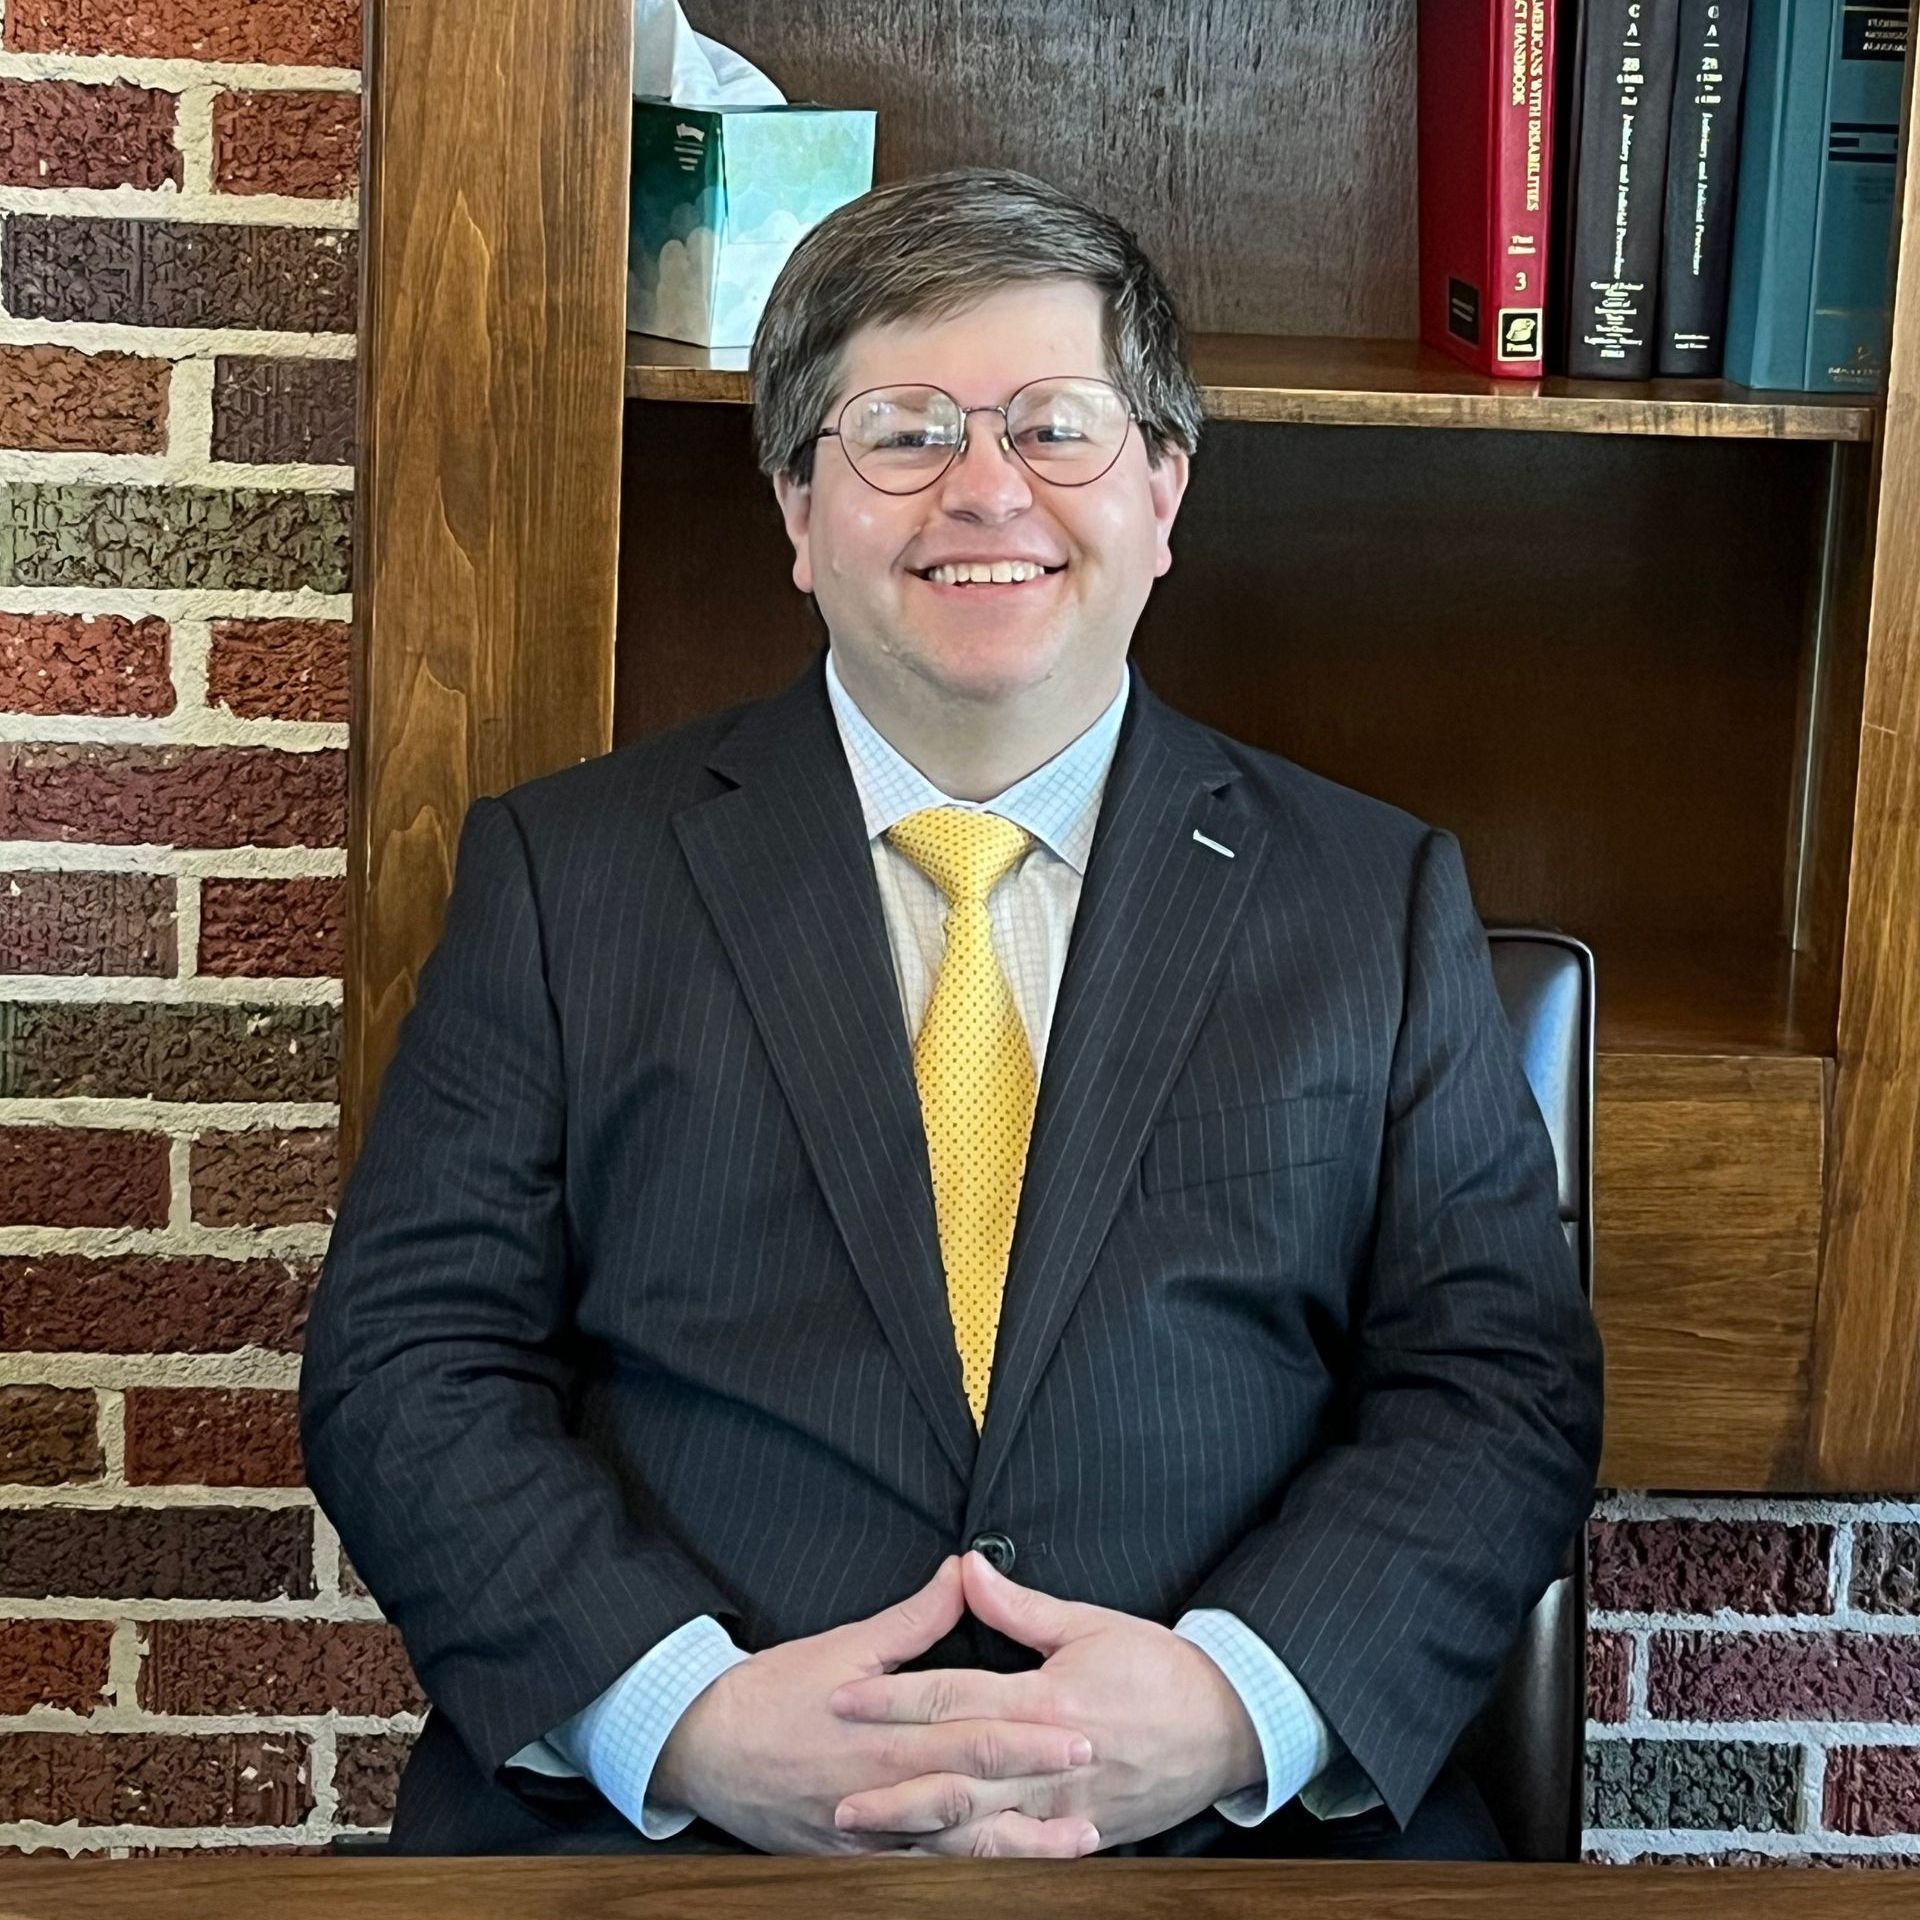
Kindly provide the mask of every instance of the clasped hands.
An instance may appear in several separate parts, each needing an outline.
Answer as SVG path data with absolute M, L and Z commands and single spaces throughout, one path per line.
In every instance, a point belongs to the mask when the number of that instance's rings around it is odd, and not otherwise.
M 1258 1737 L 1235 1689 L 1205 1652 L 1163 1626 L 1117 1610 L 1062 1600 L 1016 1584 L 975 1553 L 947 1558 L 927 1586 L 877 1615 L 754 1654 L 718 1678 L 688 1707 L 657 1759 L 648 1797 L 687 1808 L 765 1852 L 1076 1856 L 1161 1832 L 1263 1775 Z M 959 1668 L 898 1674 L 893 1669 L 939 1642 L 966 1612 L 1045 1657 L 1040 1668 L 1012 1676 Z

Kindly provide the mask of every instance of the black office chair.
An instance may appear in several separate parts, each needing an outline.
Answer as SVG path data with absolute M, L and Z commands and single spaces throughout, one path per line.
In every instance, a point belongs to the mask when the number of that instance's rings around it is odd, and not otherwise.
M 1527 1861 L 1578 1861 L 1583 1821 L 1587 1586 L 1585 1526 L 1570 1545 L 1560 1571 L 1531 1612 L 1485 1707 L 1463 1735 L 1455 1756 L 1485 1799 L 1512 1858 Z M 1592 951 L 1573 937 L 1534 929 L 1487 929 L 1496 986 L 1519 1041 L 1524 1068 L 1551 1137 L 1558 1165 L 1560 1216 L 1576 1258 L 1581 1289 L 1592 1299 L 1592 1165 L 1595 973 Z

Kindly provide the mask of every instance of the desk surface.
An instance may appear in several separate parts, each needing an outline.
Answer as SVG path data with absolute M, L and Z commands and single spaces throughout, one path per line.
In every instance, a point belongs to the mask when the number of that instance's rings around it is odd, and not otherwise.
M 1298 1914 L 1326 1920 L 1611 1920 L 1676 1920 L 1736 1914 L 1743 1920 L 1801 1920 L 1810 1911 L 1868 1920 L 1912 1919 L 1920 1891 L 1920 1874 L 1898 1870 L 1476 1865 L 1375 1865 L 1363 1863 L 1122 1860 L 1080 1862 L 552 1857 L 349 1859 L 182 1855 L 133 1861 L 28 1858 L 0 1861 L 0 1920 L 387 1920 L 589 1920 L 593 1916 L 646 1916 L 646 1920 L 742 1920 L 742 1916 L 809 1914 L 840 1920 L 976 1920 L 983 1914 L 1047 1913 L 1049 1920 L 1122 1914 L 1131 1920 L 1264 1920 Z

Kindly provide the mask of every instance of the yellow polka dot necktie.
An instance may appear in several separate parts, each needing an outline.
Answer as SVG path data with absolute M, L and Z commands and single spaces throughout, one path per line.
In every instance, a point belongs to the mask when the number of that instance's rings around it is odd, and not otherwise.
M 948 900 L 945 952 L 913 1053 L 928 1144 L 941 1248 L 965 1390 L 978 1428 L 982 1426 L 1004 1283 L 1035 1107 L 1036 1078 L 1026 1030 L 992 946 L 987 897 L 1032 843 L 1027 830 L 991 814 L 938 807 L 915 813 L 889 830 L 888 838 L 934 881 Z

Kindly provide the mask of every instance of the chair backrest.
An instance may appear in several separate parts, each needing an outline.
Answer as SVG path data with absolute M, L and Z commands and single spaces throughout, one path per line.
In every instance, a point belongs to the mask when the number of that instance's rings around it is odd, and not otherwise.
M 1560 1571 L 1529 1615 L 1484 1708 L 1465 1733 L 1454 1755 L 1484 1797 L 1513 1859 L 1532 1861 L 1578 1861 L 1583 1823 L 1587 1575 L 1584 1527 L 1568 1549 Z M 1592 951 L 1576 939 L 1552 931 L 1487 929 L 1496 987 L 1518 1038 L 1524 1069 L 1547 1126 L 1558 1165 L 1561 1219 L 1576 1257 L 1581 1288 L 1592 1298 L 1592 1159 L 1595 977 Z

